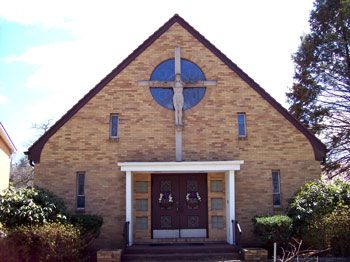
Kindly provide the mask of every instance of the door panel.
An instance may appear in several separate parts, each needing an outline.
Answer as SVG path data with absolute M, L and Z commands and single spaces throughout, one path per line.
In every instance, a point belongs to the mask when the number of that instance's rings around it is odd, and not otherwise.
M 152 225 L 153 229 L 171 230 L 179 228 L 178 204 L 179 198 L 179 187 L 178 176 L 174 175 L 152 175 Z
M 206 174 L 189 174 L 185 176 L 180 176 L 180 212 L 181 212 L 180 219 L 180 229 L 207 229 L 207 215 L 208 211 L 207 206 L 207 186 Z
M 207 174 L 152 174 L 152 234 L 153 238 L 166 238 L 189 237 L 207 237 L 207 225 L 208 219 L 207 215 L 208 211 L 207 206 Z

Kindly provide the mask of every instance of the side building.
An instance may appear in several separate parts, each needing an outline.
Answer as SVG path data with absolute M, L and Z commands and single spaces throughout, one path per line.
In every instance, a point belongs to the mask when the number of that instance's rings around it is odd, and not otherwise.
M 10 172 L 11 158 L 12 154 L 16 151 L 16 148 L 10 137 L 6 131 L 4 127 L 0 121 L 0 191 L 4 190 L 4 189 L 8 188 L 9 184 Z

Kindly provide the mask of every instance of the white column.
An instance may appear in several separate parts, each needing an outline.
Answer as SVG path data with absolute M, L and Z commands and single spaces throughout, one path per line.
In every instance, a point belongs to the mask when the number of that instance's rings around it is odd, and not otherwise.
M 230 170 L 225 174 L 226 200 L 226 220 L 227 238 L 227 242 L 230 244 L 235 244 L 235 240 L 234 237 L 232 220 L 235 220 L 235 181 L 234 170 Z
M 129 222 L 129 245 L 131 246 L 133 243 L 133 237 L 132 239 L 133 233 L 133 220 L 132 213 L 133 207 L 132 202 L 133 204 L 133 179 L 132 172 L 130 171 L 126 171 L 126 207 L 125 205 L 126 213 L 126 221 Z

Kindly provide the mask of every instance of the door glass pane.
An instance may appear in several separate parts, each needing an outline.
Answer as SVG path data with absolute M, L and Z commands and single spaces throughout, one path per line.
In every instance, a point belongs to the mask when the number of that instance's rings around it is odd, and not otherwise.
M 161 220 L 160 218 L 161 224 L 161 228 L 171 228 L 172 223 L 170 222 L 172 221 L 171 216 L 161 216 Z
M 199 226 L 199 216 L 188 216 L 188 228 L 198 228 Z
M 188 180 L 187 183 L 187 192 L 197 192 L 198 190 L 198 182 L 194 180 Z
M 171 181 L 167 180 L 162 180 L 160 185 L 160 189 L 162 193 L 166 192 L 170 193 L 171 191 Z

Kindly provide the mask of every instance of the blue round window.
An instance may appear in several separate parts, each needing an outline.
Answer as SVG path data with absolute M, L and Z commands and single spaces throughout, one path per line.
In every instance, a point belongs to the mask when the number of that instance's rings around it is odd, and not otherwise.
M 163 62 L 157 66 L 154 70 L 151 75 L 150 80 L 157 81 L 174 81 L 175 77 L 175 59 L 170 59 Z M 206 80 L 204 75 L 200 68 L 195 64 L 185 59 L 181 59 L 181 77 L 183 82 L 191 82 L 195 81 Z M 184 105 L 183 110 L 186 110 L 192 108 L 200 102 L 204 96 L 206 91 L 205 87 L 195 87 L 187 88 L 186 84 L 183 91 L 184 99 Z M 150 89 L 153 97 L 157 102 L 159 104 L 167 109 L 174 110 L 173 103 L 173 89 L 169 88 L 151 87 Z

